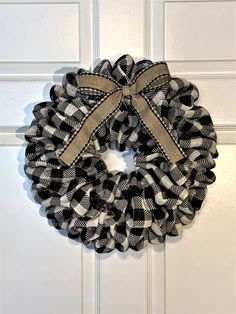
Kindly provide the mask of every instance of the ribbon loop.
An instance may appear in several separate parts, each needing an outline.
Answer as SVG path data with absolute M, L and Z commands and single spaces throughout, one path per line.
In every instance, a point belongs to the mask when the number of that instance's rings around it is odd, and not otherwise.
M 65 146 L 59 156 L 60 160 L 69 166 L 74 165 L 80 156 L 89 144 L 92 136 L 99 128 L 106 121 L 117 111 L 124 97 L 128 96 L 132 96 L 132 101 L 131 103 L 141 122 L 161 148 L 163 152 L 171 163 L 174 163 L 186 156 L 183 151 L 161 118 L 155 110 L 150 104 L 148 99 L 143 95 L 149 87 L 160 87 L 169 82 L 171 77 L 166 62 L 152 64 L 141 72 L 135 79 L 132 85 L 121 86 L 118 82 L 104 75 L 93 73 L 83 73 L 77 78 L 78 90 L 84 94 L 88 94 L 100 92 L 104 96 L 88 113 L 81 122 L 79 128 L 72 136 L 69 141 Z

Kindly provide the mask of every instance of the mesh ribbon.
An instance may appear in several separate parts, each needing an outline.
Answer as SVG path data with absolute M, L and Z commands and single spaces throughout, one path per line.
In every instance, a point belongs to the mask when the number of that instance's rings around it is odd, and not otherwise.
M 138 251 L 150 243 L 164 243 L 166 235 L 176 236 L 182 233 L 182 226 L 191 222 L 206 196 L 207 186 L 215 181 L 215 176 L 211 169 L 215 167 L 215 159 L 218 155 L 216 144 L 216 133 L 209 112 L 204 108 L 196 104 L 199 94 L 197 87 L 192 83 L 177 77 L 169 76 L 169 80 L 158 86 L 150 86 L 142 94 L 149 106 L 161 121 L 168 133 L 183 155 L 174 162 L 170 161 L 162 146 L 142 123 L 132 102 L 132 97 L 122 97 L 117 108 L 91 135 L 85 147 L 73 163 L 68 165 L 60 159 L 65 149 L 79 131 L 83 123 L 96 106 L 104 99 L 104 92 L 98 89 L 96 93 L 81 89 L 80 79 L 91 72 L 80 68 L 77 73 L 71 72 L 65 74 L 61 85 L 54 85 L 50 91 L 51 100 L 37 104 L 33 110 L 34 118 L 25 135 L 27 141 L 25 165 L 25 172 L 32 181 L 32 191 L 36 201 L 44 206 L 47 216 L 57 229 L 65 229 L 70 238 L 80 239 L 85 245 L 92 245 L 98 253 L 106 253 L 116 249 L 123 252 L 130 248 Z M 131 55 L 123 55 L 112 65 L 109 60 L 101 60 L 91 73 L 104 76 L 122 86 L 131 86 L 140 74 L 154 64 L 151 60 L 144 59 L 135 63 Z M 101 154 L 114 145 L 118 151 L 133 150 L 135 170 L 128 172 L 108 171 Z

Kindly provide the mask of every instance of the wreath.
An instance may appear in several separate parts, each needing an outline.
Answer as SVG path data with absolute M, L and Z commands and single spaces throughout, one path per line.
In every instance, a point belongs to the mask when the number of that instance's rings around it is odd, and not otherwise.
M 195 103 L 199 97 L 197 86 L 185 79 L 171 76 L 166 61 L 153 62 L 144 58 L 135 63 L 131 56 L 126 54 L 117 59 L 113 65 L 107 59 L 100 61 L 92 72 L 82 68 L 76 72 L 70 72 L 63 75 L 62 85 L 53 85 L 50 90 L 50 100 L 36 104 L 33 110 L 34 117 L 25 134 L 26 144 L 24 172 L 32 181 L 31 189 L 36 201 L 44 207 L 46 215 L 57 229 L 65 229 L 68 237 L 81 240 L 84 245 L 91 246 L 99 253 L 107 253 L 115 249 L 125 252 L 129 248 L 138 251 L 150 244 L 164 243 L 166 236 L 179 236 L 182 232 L 182 226 L 190 223 L 199 209 L 206 195 L 208 184 L 215 182 L 215 176 L 211 169 L 215 167 L 215 159 L 218 155 L 216 145 L 217 139 L 212 120 L 208 111 Z M 135 170 L 124 172 L 117 170 L 109 171 L 102 157 L 102 153 L 115 146 L 118 151 L 133 150 Z

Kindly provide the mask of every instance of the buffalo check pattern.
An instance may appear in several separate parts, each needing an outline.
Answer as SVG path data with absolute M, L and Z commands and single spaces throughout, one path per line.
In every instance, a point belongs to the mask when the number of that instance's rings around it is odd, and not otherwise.
M 34 118 L 25 135 L 27 143 L 25 154 L 25 173 L 32 182 L 31 190 L 36 201 L 45 208 L 46 215 L 57 229 L 65 229 L 69 238 L 81 241 L 84 245 L 93 247 L 98 253 L 107 253 L 116 249 L 123 252 L 130 249 L 138 251 L 150 244 L 164 243 L 166 236 L 179 236 L 182 232 L 183 226 L 190 223 L 201 206 L 207 192 L 207 186 L 215 181 L 215 176 L 212 170 L 215 166 L 215 160 L 218 156 L 216 132 L 209 112 L 198 104 L 199 92 L 195 84 L 185 79 L 171 76 L 170 80 L 160 87 L 147 90 L 145 96 L 162 119 L 185 154 L 182 159 L 173 164 L 168 161 L 160 146 L 153 139 L 148 131 L 141 123 L 131 105 L 129 97 L 124 98 L 121 104 L 111 117 L 103 123 L 92 137 L 86 149 L 73 166 L 67 166 L 60 161 L 59 156 L 71 137 L 78 129 L 82 120 L 103 96 L 102 93 L 82 94 L 77 88 L 80 73 L 91 72 L 80 67 L 77 72 L 65 73 L 61 85 L 54 85 L 50 91 L 50 100 L 36 104 L 33 110 Z M 122 55 L 113 65 L 108 59 L 101 60 L 92 71 L 115 79 L 121 85 L 131 84 L 133 79 L 144 69 L 152 64 L 151 60 L 143 59 L 137 62 L 129 55 Z M 102 153 L 115 146 L 118 151 L 133 150 L 135 170 L 129 172 L 109 171 L 102 157 Z

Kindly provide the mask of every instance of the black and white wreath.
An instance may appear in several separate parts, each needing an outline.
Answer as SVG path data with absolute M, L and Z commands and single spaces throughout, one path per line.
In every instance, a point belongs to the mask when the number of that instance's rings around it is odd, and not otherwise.
M 207 191 L 207 185 L 215 182 L 215 176 L 211 169 L 215 167 L 215 159 L 218 155 L 216 145 L 217 139 L 212 120 L 208 111 L 196 103 L 199 97 L 199 92 L 196 85 L 184 79 L 171 76 L 166 61 L 153 62 L 145 58 L 135 63 L 131 55 L 123 55 L 112 65 L 108 59 L 103 60 L 91 71 L 81 68 L 76 72 L 70 72 L 63 75 L 62 85 L 53 85 L 50 90 L 50 101 L 45 101 L 36 105 L 33 110 L 34 118 L 25 135 L 27 141 L 25 165 L 25 173 L 32 181 L 32 192 L 36 201 L 45 208 L 46 215 L 57 229 L 65 229 L 69 238 L 80 239 L 87 246 L 92 245 L 98 253 L 107 253 L 115 249 L 125 252 L 129 248 L 138 251 L 150 244 L 164 243 L 166 236 L 177 236 L 181 234 L 183 225 L 189 224 L 201 206 Z M 102 157 L 102 153 L 115 146 L 118 151 L 133 150 L 135 170 L 128 172 L 116 170 L 109 171 Z

